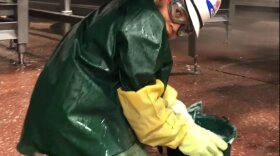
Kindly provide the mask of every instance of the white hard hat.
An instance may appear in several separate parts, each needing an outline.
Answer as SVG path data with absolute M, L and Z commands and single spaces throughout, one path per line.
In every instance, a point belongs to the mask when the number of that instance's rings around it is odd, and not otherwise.
M 185 0 L 185 1 L 189 15 L 191 19 L 196 35 L 199 36 L 199 32 L 202 27 L 209 19 L 215 15 L 220 7 L 221 3 L 221 0 Z

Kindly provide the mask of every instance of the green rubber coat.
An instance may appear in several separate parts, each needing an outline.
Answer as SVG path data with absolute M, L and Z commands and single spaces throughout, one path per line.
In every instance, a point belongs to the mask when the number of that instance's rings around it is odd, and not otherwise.
M 171 69 L 172 59 L 167 36 L 165 29 L 165 21 L 152 0 L 115 0 L 104 5 L 97 10 L 91 13 L 81 21 L 73 26 L 72 30 L 63 38 L 54 51 L 39 77 L 33 92 L 30 104 L 25 121 L 20 141 L 17 147 L 18 151 L 26 155 L 32 155 L 36 151 L 47 154 L 51 156 L 105 156 L 118 154 L 128 149 L 137 141 L 137 139 L 128 123 L 123 115 L 121 106 L 119 102 L 116 90 L 120 87 L 126 90 L 137 90 L 147 85 L 155 83 L 155 79 L 160 79 L 166 86 Z

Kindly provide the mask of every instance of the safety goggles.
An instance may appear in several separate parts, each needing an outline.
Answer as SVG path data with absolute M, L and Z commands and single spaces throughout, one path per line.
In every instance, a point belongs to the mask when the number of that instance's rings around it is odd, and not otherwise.
M 173 23 L 180 24 L 180 26 L 177 33 L 178 36 L 183 36 L 191 34 L 194 30 L 194 29 L 191 22 L 190 18 L 185 5 L 184 0 L 169 0 L 169 15 Z

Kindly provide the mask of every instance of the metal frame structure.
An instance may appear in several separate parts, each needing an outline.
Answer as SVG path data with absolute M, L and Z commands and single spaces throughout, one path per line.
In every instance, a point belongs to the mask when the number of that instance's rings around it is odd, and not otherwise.
M 75 3 L 77 4 L 72 4 L 71 0 L 61 0 L 59 2 L 48 0 L 50 1 L 34 0 L 29 1 L 31 7 L 30 7 L 29 11 L 32 16 L 36 16 L 48 18 L 59 21 L 66 22 L 65 26 L 66 32 L 70 26 L 70 25 L 66 23 L 75 23 L 82 19 L 86 14 L 93 10 L 97 9 L 100 5 L 87 4 Z M 263 0 L 224 0 L 225 5 L 222 4 L 221 10 L 216 17 L 212 18 L 208 23 L 216 23 L 220 22 L 225 24 L 226 34 L 226 38 L 225 40 L 227 44 L 229 41 L 231 26 L 234 20 L 235 11 L 236 5 L 245 5 L 262 6 L 275 7 L 275 6 L 279 7 L 279 0 L 268 0 L 264 2 Z M 188 65 L 186 72 L 193 74 L 199 74 L 200 72 L 198 69 L 198 55 L 196 51 L 196 43 L 197 39 L 194 33 L 188 37 L 188 56 L 191 56 L 193 59 L 193 65 Z M 100 4 L 99 0 L 95 0 L 98 1 Z M 108 1 L 110 0 L 105 0 Z
M 279 0 L 235 0 L 234 3 L 234 5 L 252 6 L 265 7 L 279 8 Z
M 226 34 L 226 38 L 225 42 L 228 43 L 230 38 L 231 25 L 234 23 L 234 18 L 235 14 L 236 6 L 240 5 L 241 6 L 268 7 L 275 8 L 279 8 L 279 0 L 230 0 L 223 0 L 222 3 L 220 10 L 215 17 L 211 18 L 209 22 L 207 23 L 223 23 L 225 24 Z M 193 67 L 191 67 L 191 73 L 196 74 L 201 73 L 198 69 L 198 64 L 197 59 L 198 61 L 198 55 L 196 51 L 196 39 L 195 35 L 193 35 L 189 37 L 189 47 L 188 55 L 192 57 L 193 57 L 194 63 L 193 62 Z
M 236 8 L 236 6 L 244 6 L 261 7 L 278 8 L 279 8 L 279 0 L 231 0 L 233 1 L 231 5 L 230 15 L 232 15 L 232 18 L 235 14 Z M 233 23 L 234 19 L 235 18 L 233 18 L 231 20 Z
M 24 53 L 26 50 L 26 46 L 28 42 L 28 0 L 1 0 L 0 3 L 0 16 L 2 17 L 0 23 L 0 40 L 14 40 L 17 45 L 17 49 L 19 60 L 19 64 L 23 64 L 24 62 Z
M 60 1 L 49 0 L 45 1 L 41 0 L 29 0 L 30 10 L 33 10 L 45 12 L 50 12 L 51 15 L 54 12 L 61 14 L 66 13 L 69 11 L 73 15 L 80 16 L 84 16 L 86 15 L 93 10 L 97 9 L 100 5 L 93 3 L 97 0 L 91 1 L 90 2 L 92 3 L 88 4 L 84 4 L 81 2 L 78 3 L 77 0 L 58 0 Z
M 226 36 L 225 42 L 228 43 L 229 41 L 229 36 L 231 28 L 231 25 L 233 21 L 234 13 L 235 13 L 233 10 L 234 4 L 234 0 L 223 0 L 220 8 L 216 16 L 211 18 L 207 23 L 223 23 L 225 24 Z M 199 74 L 200 72 L 198 64 L 198 55 L 196 51 L 196 42 L 197 38 L 196 38 L 195 34 L 191 34 L 193 35 L 189 36 L 188 47 L 188 55 L 192 57 L 193 59 L 193 65 L 188 65 L 187 71 L 192 74 Z
M 228 43 L 229 41 L 229 36 L 231 28 L 231 25 L 233 21 L 234 14 L 233 10 L 234 4 L 234 0 L 222 0 L 222 3 L 220 8 L 216 15 L 209 20 L 208 23 L 223 23 L 225 24 L 226 36 L 225 42 Z
M 29 10 L 30 11 L 30 15 L 35 16 L 46 18 L 50 17 L 54 20 L 66 22 L 65 27 L 66 27 L 64 30 L 68 31 L 67 27 L 69 27 L 70 29 L 70 25 L 67 25 L 67 23 L 75 23 L 82 19 L 84 17 L 85 13 L 98 8 L 100 6 L 94 5 L 93 5 L 85 7 L 85 5 L 79 4 L 71 4 L 71 0 L 60 0 L 59 3 L 55 3 L 50 1 L 30 0 L 30 6 L 31 6 Z M 199 74 L 197 59 L 198 59 L 198 55 L 196 52 L 196 39 L 197 41 L 195 34 L 193 34 L 188 37 L 188 55 L 194 58 L 194 65 L 188 65 L 188 66 L 185 72 L 193 74 Z M 229 26 L 229 22 L 228 16 L 224 17 L 225 18 L 220 17 L 214 20 L 217 20 L 215 21 L 211 21 L 214 22 L 225 22 L 227 25 L 226 29 L 228 34 Z M 81 15 L 73 15 L 73 13 L 72 8 L 76 8 L 76 12 L 83 14 Z M 82 10 L 86 10 L 85 11 L 81 11 L 79 12 L 78 9 Z M 44 5 L 44 9 L 43 9 L 42 5 Z M 227 36 L 228 39 L 228 35 Z

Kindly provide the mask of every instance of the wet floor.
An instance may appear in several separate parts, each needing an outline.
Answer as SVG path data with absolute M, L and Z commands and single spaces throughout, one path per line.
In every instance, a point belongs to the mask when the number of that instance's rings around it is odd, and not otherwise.
M 279 38 L 279 14 L 275 12 L 265 11 L 266 12 L 252 10 L 248 11 L 240 9 L 235 16 L 235 21 L 230 34 L 230 40 L 229 44 L 224 44 L 225 34 L 224 24 L 209 25 L 203 29 L 197 42 L 197 49 L 199 69 L 201 73 L 197 75 L 188 74 L 185 66 L 192 63 L 192 58 L 187 56 L 187 38 L 181 38 L 172 42 L 172 46 L 174 63 L 172 76 L 170 78 L 170 84 L 177 89 L 179 95 L 179 99 L 188 105 L 197 101 L 202 100 L 204 104 L 204 112 L 211 115 L 225 116 L 237 127 L 238 135 L 232 146 L 232 156 L 279 156 Z M 14 49 L 9 48 L 9 41 L 0 41 L 0 151 L 0 156 L 16 156 L 20 155 L 15 148 L 20 135 L 23 122 L 33 88 L 37 78 L 52 51 L 58 43 L 61 36 L 55 33 L 61 31 L 60 25 L 53 21 L 31 18 L 30 29 L 29 42 L 25 59 L 27 63 L 25 67 L 19 67 L 16 63 L 17 55 Z M 157 155 L 155 151 L 152 155 Z

